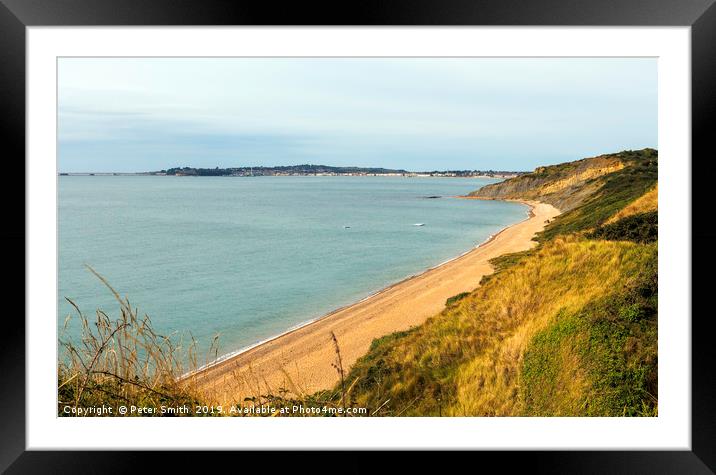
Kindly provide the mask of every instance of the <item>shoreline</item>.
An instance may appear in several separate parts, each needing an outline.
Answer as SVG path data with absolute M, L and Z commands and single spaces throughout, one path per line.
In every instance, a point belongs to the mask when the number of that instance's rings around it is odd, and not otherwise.
M 220 402 L 239 400 L 245 395 L 262 394 L 275 387 L 288 388 L 294 393 L 305 393 L 328 388 L 338 380 L 338 375 L 332 366 L 333 358 L 327 357 L 332 353 L 335 357 L 335 349 L 325 335 L 342 330 L 348 341 L 339 338 L 342 355 L 345 345 L 365 347 L 359 354 L 352 347 L 347 359 L 343 354 L 344 365 L 348 368 L 367 351 L 366 344 L 352 344 L 349 333 L 359 333 L 355 327 L 339 328 L 350 321 L 354 325 L 364 325 L 374 320 L 388 320 L 388 324 L 374 325 L 382 328 L 389 327 L 388 331 L 360 329 L 364 340 L 368 340 L 368 346 L 373 339 L 418 325 L 442 309 L 447 298 L 461 292 L 452 290 L 446 293 L 447 287 L 459 287 L 474 291 L 483 276 L 494 271 L 488 261 L 500 255 L 530 248 L 535 244 L 531 239 L 534 233 L 542 229 L 546 221 L 559 214 L 559 210 L 547 204 L 525 200 L 505 200 L 528 205 L 528 215 L 525 219 L 501 229 L 481 243 L 454 257 L 422 271 L 408 276 L 361 299 L 289 328 L 284 332 L 231 352 L 181 376 L 181 380 L 194 385 L 204 392 L 210 392 Z M 443 285 L 438 307 L 432 304 L 429 310 L 421 308 L 421 318 L 390 319 L 389 312 L 365 314 L 365 307 L 394 307 L 399 304 L 411 306 L 404 298 L 388 295 L 419 284 L 423 281 L 435 281 L 436 274 L 441 274 L 461 265 L 481 267 L 472 277 L 472 285 L 458 283 L 454 277 L 440 275 L 437 283 L 454 285 Z M 309 367 L 300 368 L 297 360 L 307 360 L 307 353 L 319 353 L 323 355 L 323 369 L 318 371 Z M 478 262 L 462 263 L 477 254 L 487 254 Z M 509 241 L 506 246 L 494 246 L 499 241 Z M 467 196 L 455 196 L 460 199 L 483 199 Z M 301 370 L 306 370 L 310 378 L 301 377 Z M 517 244 L 510 234 L 520 234 Z M 291 364 L 296 367 L 293 376 L 289 373 Z M 537 223 L 535 218 L 544 218 L 543 222 Z M 378 308 L 374 310 L 394 310 L 390 308 Z M 307 346 L 296 345 L 294 339 Z
M 528 206 L 528 210 L 527 217 L 522 220 L 505 227 L 490 236 L 482 242 L 463 252 L 458 255 L 433 266 L 427 268 L 415 274 L 411 274 L 372 293 L 367 296 L 355 301 L 337 308 L 319 316 L 294 325 L 290 327 L 285 331 L 220 356 L 214 360 L 180 376 L 182 380 L 209 369 L 230 359 L 241 355 L 250 351 L 255 348 L 290 334 L 303 328 L 319 322 L 337 313 L 364 302 L 392 289 L 394 287 L 406 283 L 412 279 L 417 278 L 463 257 L 477 249 L 490 243 L 502 233 L 508 230 L 512 227 L 524 222 L 534 217 L 534 204 L 518 200 L 503 200 L 517 202 Z M 466 199 L 484 199 L 464 196 L 455 196 L 451 198 Z

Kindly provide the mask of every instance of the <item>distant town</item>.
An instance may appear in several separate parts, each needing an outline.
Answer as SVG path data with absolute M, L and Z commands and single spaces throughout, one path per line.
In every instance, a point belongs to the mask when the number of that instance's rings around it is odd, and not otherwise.
M 511 178 L 528 172 L 520 171 L 484 170 L 439 170 L 415 172 L 401 169 L 374 168 L 368 167 L 339 167 L 307 164 L 303 165 L 265 167 L 261 166 L 255 167 L 208 168 L 178 167 L 155 171 L 131 173 L 121 172 L 109 172 L 59 173 L 60 176 L 213 176 L 236 177 L 276 176 L 392 176 L 415 177 L 480 177 Z

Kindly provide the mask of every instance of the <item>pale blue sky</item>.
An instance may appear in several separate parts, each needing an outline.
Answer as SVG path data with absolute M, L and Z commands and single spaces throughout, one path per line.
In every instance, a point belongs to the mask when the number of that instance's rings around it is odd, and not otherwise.
M 538 166 L 628 149 L 657 148 L 657 59 L 613 58 L 122 58 L 60 58 L 59 63 L 59 170 L 65 172 L 96 171 L 145 171 L 177 166 L 214 167 L 303 164 L 374 166 L 415 170 L 450 169 L 530 170 Z

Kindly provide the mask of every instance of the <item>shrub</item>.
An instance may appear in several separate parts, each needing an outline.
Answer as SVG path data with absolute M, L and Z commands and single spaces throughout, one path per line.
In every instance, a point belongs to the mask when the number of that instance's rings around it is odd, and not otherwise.
M 617 240 L 625 240 L 644 243 L 655 242 L 658 238 L 658 211 L 637 214 L 625 217 L 613 223 L 601 226 L 586 236 L 592 239 Z

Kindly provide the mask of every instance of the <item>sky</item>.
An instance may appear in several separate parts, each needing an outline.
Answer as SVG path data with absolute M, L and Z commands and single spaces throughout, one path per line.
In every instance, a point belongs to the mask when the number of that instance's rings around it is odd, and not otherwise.
M 262 166 L 305 164 L 399 168 L 415 171 L 456 169 L 531 170 L 536 167 L 629 149 L 657 148 L 657 60 L 653 58 L 59 58 L 58 63 L 58 169 L 62 172 L 130 172 L 159 170 L 177 166 L 204 167 Z

